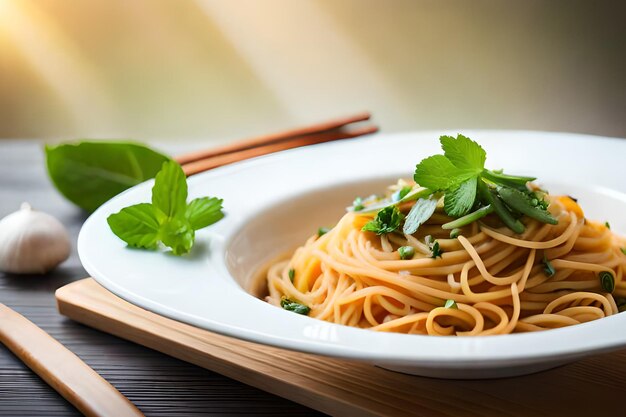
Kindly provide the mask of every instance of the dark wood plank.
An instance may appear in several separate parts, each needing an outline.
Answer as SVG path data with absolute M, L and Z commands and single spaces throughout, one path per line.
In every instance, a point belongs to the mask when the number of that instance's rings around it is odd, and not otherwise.
M 148 416 L 240 415 L 295 416 L 312 416 L 320 414 L 309 409 L 214 373 L 73 322 L 59 315 L 56 309 L 54 291 L 59 287 L 86 276 L 74 249 L 69 260 L 48 276 L 16 276 L 0 273 L 0 301 L 22 314 L 56 338 L 91 366 L 132 401 Z M 34 141 L 0 141 L 0 218 L 17 209 L 22 201 L 28 201 L 35 207 L 54 215 L 69 228 L 74 243 L 85 215 L 57 194 L 47 179 L 43 160 L 42 145 Z M 6 349 L 0 345 L 0 416 L 80 416 L 76 410 Z

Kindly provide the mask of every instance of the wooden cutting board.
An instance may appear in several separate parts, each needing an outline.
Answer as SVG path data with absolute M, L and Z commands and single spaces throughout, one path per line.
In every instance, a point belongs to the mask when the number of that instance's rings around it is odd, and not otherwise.
M 626 403 L 621 395 L 626 389 L 626 351 L 601 355 L 539 374 L 505 379 L 472 381 L 443 380 L 412 376 L 396 373 L 365 364 L 289 351 L 234 339 L 172 320 L 144 310 L 118 298 L 89 278 L 72 283 L 57 290 L 56 295 L 60 313 L 83 324 L 134 342 L 213 371 L 328 414 L 342 416 L 582 416 L 600 415 L 613 416 L 625 415 Z

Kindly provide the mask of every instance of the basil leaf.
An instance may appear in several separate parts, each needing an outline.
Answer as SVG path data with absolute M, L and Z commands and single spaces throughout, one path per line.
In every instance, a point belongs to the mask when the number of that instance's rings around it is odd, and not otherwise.
M 162 168 L 155 177 L 155 182 L 152 191 L 152 203 L 154 207 L 158 209 L 168 218 L 183 217 L 186 212 L 186 201 L 188 192 L 185 174 L 179 164 L 173 161 L 164 162 Z
M 106 219 L 113 232 L 130 246 L 139 248 L 156 249 L 159 238 L 160 225 L 156 217 L 154 208 L 148 203 L 142 203 L 124 208 L 119 212 L 111 215 Z
M 186 217 L 193 229 L 198 230 L 208 226 L 218 221 L 224 217 L 222 210 L 222 204 L 223 200 L 215 197 L 203 197 L 201 198 L 197 198 L 193 200 L 187 205 L 186 212 Z
M 164 162 L 170 160 L 169 157 L 140 144 L 124 142 L 93 142 L 86 141 L 77 143 L 63 144 L 55 146 L 47 145 L 45 149 L 48 174 L 57 190 L 70 201 L 88 212 L 92 212 L 105 202 L 126 189 L 143 182 L 155 176 Z
M 420 198 L 413 206 L 406 217 L 403 229 L 403 233 L 409 235 L 415 233 L 421 225 L 427 221 L 431 217 L 435 210 L 437 205 L 437 200 L 432 198 L 426 199 Z

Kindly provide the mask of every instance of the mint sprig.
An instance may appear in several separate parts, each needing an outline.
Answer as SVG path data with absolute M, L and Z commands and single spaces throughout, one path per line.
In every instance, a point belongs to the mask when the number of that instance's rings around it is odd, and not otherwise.
M 170 248 L 173 255 L 182 255 L 188 253 L 194 244 L 195 236 L 195 231 L 208 226 L 220 220 L 224 215 L 222 211 L 222 200 L 215 197 L 208 197 L 196 198 L 187 204 L 188 189 L 185 175 L 181 167 L 175 161 L 168 161 L 162 164 L 161 170 L 157 173 L 152 191 L 152 203 L 142 203 L 124 208 L 119 212 L 108 216 L 107 221 L 114 234 L 132 247 L 154 250 L 159 247 L 159 243 Z

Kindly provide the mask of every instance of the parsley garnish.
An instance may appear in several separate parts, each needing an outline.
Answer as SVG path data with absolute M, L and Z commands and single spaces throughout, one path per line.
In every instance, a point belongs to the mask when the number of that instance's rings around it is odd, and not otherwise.
M 287 298 L 282 298 L 280 304 L 283 309 L 299 314 L 304 315 L 308 315 L 310 311 L 310 307 L 307 306 L 297 301 L 292 300 Z
M 399 228 L 404 217 L 404 216 L 396 206 L 388 206 L 378 212 L 375 218 L 364 225 L 362 230 L 376 233 L 378 235 L 387 234 L 393 232 Z
M 432 252 L 431 258 L 435 259 L 438 257 L 440 257 L 441 258 L 443 253 L 445 253 L 440 248 L 439 242 L 436 240 L 431 244 L 430 248 Z
M 207 197 L 197 198 L 187 203 L 188 192 L 185 174 L 177 163 L 172 160 L 164 163 L 161 169 L 156 176 L 154 185 L 152 189 L 152 203 L 142 203 L 124 208 L 119 212 L 108 216 L 107 221 L 113 233 L 132 247 L 154 250 L 158 248 L 159 242 L 170 248 L 174 255 L 182 255 L 188 253 L 193 245 L 195 237 L 195 231 L 208 226 L 220 220 L 224 215 L 222 211 L 222 200 L 214 197 Z
M 444 308 L 457 309 L 458 309 L 458 307 L 455 301 L 451 299 L 449 299 L 445 301 Z

